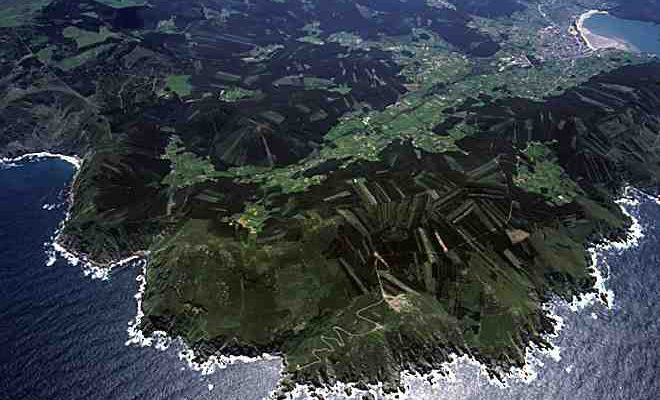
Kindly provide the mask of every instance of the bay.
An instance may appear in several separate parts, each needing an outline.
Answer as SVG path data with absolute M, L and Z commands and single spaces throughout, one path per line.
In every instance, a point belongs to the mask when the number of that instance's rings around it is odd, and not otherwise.
M 660 25 L 650 22 L 639 21 L 619 18 L 609 14 L 595 14 L 585 20 L 584 25 L 591 33 L 626 43 L 635 51 L 654 54 L 660 57 Z

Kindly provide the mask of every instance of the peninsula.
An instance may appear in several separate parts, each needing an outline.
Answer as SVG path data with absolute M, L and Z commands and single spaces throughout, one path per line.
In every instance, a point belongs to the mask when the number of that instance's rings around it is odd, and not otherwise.
M 466 354 L 481 362 L 495 378 L 523 365 L 530 343 L 546 349 L 555 325 L 542 306 L 549 300 L 594 292 L 594 276 L 585 248 L 596 241 L 624 239 L 630 222 L 614 201 L 627 184 L 657 194 L 660 170 L 660 61 L 618 49 L 586 51 L 570 29 L 580 9 L 569 1 L 546 4 L 531 0 L 427 1 L 335 0 L 221 2 L 104 0 L 32 0 L 5 10 L 0 19 L 0 157 L 43 151 L 79 156 L 83 161 L 72 187 L 73 202 L 58 244 L 101 265 L 134 254 L 148 255 L 141 330 L 183 337 L 201 360 L 213 355 L 281 354 L 286 367 L 278 396 L 298 385 L 327 386 L 340 381 L 361 386 L 380 383 L 387 392 L 399 390 L 402 371 L 426 373 L 440 367 L 453 354 Z

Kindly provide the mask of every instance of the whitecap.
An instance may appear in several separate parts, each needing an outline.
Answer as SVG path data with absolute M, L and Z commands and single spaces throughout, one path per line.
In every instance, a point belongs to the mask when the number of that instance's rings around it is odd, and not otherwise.
M 542 348 L 531 342 L 525 350 L 525 365 L 521 368 L 512 368 L 505 380 L 492 379 L 488 373 L 486 367 L 471 357 L 451 355 L 450 360 L 437 370 L 425 375 L 403 372 L 402 377 L 403 386 L 409 388 L 413 381 L 422 380 L 433 382 L 457 380 L 455 372 L 459 363 L 478 367 L 481 375 L 486 377 L 491 384 L 500 387 L 506 387 L 508 381 L 517 380 L 528 383 L 534 381 L 538 376 L 537 370 L 543 367 L 545 358 L 560 362 L 561 358 L 561 349 L 552 343 L 552 339 L 557 338 L 563 327 L 563 319 L 555 313 L 556 307 L 567 307 L 576 312 L 592 304 L 602 297 L 606 298 L 606 307 L 612 308 L 615 293 L 605 287 L 610 274 L 606 253 L 612 251 L 619 252 L 637 245 L 644 235 L 642 227 L 634 214 L 630 210 L 638 206 L 645 196 L 660 205 L 660 198 L 653 198 L 633 188 L 626 188 L 622 197 L 616 201 L 633 222 L 625 241 L 619 242 L 607 242 L 592 246 L 588 250 L 592 260 L 591 273 L 595 279 L 594 292 L 577 296 L 568 304 L 552 303 L 543 305 L 545 313 L 554 320 L 554 333 L 546 335 L 542 338 L 551 345 L 547 348 Z M 58 242 L 62 228 L 70 216 L 68 212 L 50 245 L 46 265 L 53 265 L 57 255 L 63 258 L 71 265 L 81 266 L 85 275 L 97 279 L 108 279 L 110 270 L 114 267 L 135 263 L 141 266 L 141 273 L 135 279 L 140 283 L 136 296 L 137 310 L 135 318 L 128 322 L 126 345 L 135 345 L 141 347 L 151 347 L 163 351 L 175 343 L 180 350 L 177 356 L 191 369 L 205 376 L 236 363 L 250 363 L 278 359 L 279 357 L 264 353 L 257 357 L 214 355 L 209 357 L 204 362 L 199 362 L 193 350 L 179 337 L 173 339 L 163 331 L 156 331 L 147 336 L 140 328 L 143 318 L 142 301 L 146 285 L 146 254 L 137 254 L 107 265 L 94 264 L 83 255 L 77 255 L 67 249 Z M 327 397 L 334 396 L 345 396 L 345 390 L 349 388 L 356 394 L 371 394 L 377 397 L 383 397 L 382 383 L 367 386 L 367 390 L 358 390 L 353 383 L 338 382 L 331 387 L 321 388 L 297 385 L 290 394 L 290 398 L 307 397 L 315 394 Z M 1 159 L 0 164 L 4 166 L 13 165 L 17 162 L 45 157 L 58 158 L 70 163 L 79 170 L 82 162 L 79 158 L 47 153 L 32 153 L 13 159 Z M 565 368 L 567 373 L 572 372 L 572 365 Z M 393 398 L 403 393 L 395 393 L 388 397 Z M 606 275 L 602 274 L 603 265 L 606 269 Z M 209 383 L 209 390 L 213 390 L 213 385 Z
M 262 361 L 279 360 L 279 357 L 265 353 L 257 357 L 216 355 L 212 355 L 203 361 L 197 361 L 197 356 L 193 350 L 179 337 L 173 339 L 163 331 L 154 331 L 150 335 L 146 335 L 140 328 L 145 315 L 142 307 L 144 293 L 146 289 L 146 271 L 147 259 L 141 259 L 141 273 L 135 278 L 139 283 L 138 291 L 135 296 L 137 309 L 135 318 L 128 322 L 128 329 L 127 327 L 128 339 L 124 345 L 135 345 L 141 347 L 151 347 L 163 351 L 169 349 L 174 343 L 178 349 L 178 358 L 186 364 L 188 368 L 199 373 L 203 376 L 214 374 L 217 370 L 224 369 L 231 365 L 239 363 L 250 363 Z
M 22 162 L 30 162 L 46 158 L 55 158 L 60 159 L 73 165 L 76 169 L 80 169 L 82 165 L 83 160 L 76 156 L 69 156 L 55 153 L 45 152 L 35 152 L 26 154 L 13 158 L 9 158 L 5 157 L 0 159 L 0 164 L 13 167 L 18 165 Z
M 53 253 L 49 254 L 48 253 L 48 258 L 46 262 L 46 266 L 49 267 L 53 266 L 57 259 L 55 254 Z
M 612 290 L 606 288 L 606 283 L 610 275 L 610 267 L 607 260 L 609 254 L 613 252 L 619 253 L 639 245 L 640 241 L 644 236 L 643 228 L 637 217 L 635 209 L 644 201 L 651 200 L 655 201 L 655 199 L 639 190 L 632 187 L 625 187 L 623 194 L 616 202 L 620 207 L 622 212 L 631 219 L 632 223 L 627 232 L 625 240 L 619 241 L 606 241 L 591 246 L 587 249 L 591 257 L 591 275 L 595 278 L 594 292 L 583 294 L 579 296 L 574 296 L 569 305 L 569 309 L 574 312 L 581 310 L 599 300 L 605 304 L 608 309 L 612 309 L 614 304 L 615 294 Z
M 558 337 L 565 326 L 564 319 L 556 313 L 560 309 L 569 309 L 576 312 L 594 303 L 602 297 L 606 297 L 605 306 L 612 309 L 614 302 L 614 292 L 606 287 L 610 272 L 607 255 L 612 252 L 620 252 L 638 245 L 644 236 L 643 228 L 639 222 L 636 209 L 643 201 L 652 201 L 660 205 L 660 198 L 650 196 L 632 187 L 626 187 L 621 198 L 616 200 L 623 213 L 630 217 L 632 222 L 624 241 L 610 241 L 590 246 L 588 250 L 591 260 L 590 272 L 595 280 L 594 288 L 596 292 L 574 297 L 572 301 L 555 300 L 542 306 L 545 314 L 554 321 L 554 333 L 544 335 L 543 339 L 550 345 L 545 349 L 531 342 L 525 349 L 525 365 L 521 368 L 512 368 L 503 380 L 491 378 L 485 366 L 475 359 L 465 355 L 459 357 L 454 354 L 441 368 L 424 375 L 408 372 L 402 374 L 403 386 L 409 389 L 428 382 L 432 385 L 442 382 L 450 383 L 458 381 L 456 373 L 460 365 L 476 367 L 480 375 L 493 385 L 503 389 L 515 381 L 530 383 L 538 378 L 538 370 L 543 368 L 547 359 L 558 363 L 562 360 L 560 347 L 553 343 Z M 354 398 L 361 398 L 360 395 L 369 393 L 378 398 L 413 398 L 401 392 L 385 395 L 382 390 L 382 385 L 368 385 L 368 391 L 355 390 L 354 384 L 338 382 L 333 387 L 319 389 L 302 385 L 297 385 L 290 398 L 294 399 L 310 397 L 314 395 L 344 397 L 344 389 L 349 388 L 353 389 Z M 566 373 L 573 373 L 573 364 L 565 368 Z M 597 317 L 596 313 L 591 313 L 592 318 Z

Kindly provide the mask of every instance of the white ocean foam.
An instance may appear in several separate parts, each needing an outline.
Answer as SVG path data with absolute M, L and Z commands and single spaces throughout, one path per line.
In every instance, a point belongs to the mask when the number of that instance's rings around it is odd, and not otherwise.
M 82 159 L 76 156 L 70 156 L 59 154 L 47 152 L 38 152 L 32 153 L 25 154 L 21 156 L 13 158 L 0 158 L 0 164 L 13 167 L 19 166 L 21 162 L 28 162 L 35 161 L 40 159 L 49 158 L 55 158 L 60 159 L 69 163 L 73 165 L 76 169 L 80 169 L 82 165 Z
M 102 266 L 89 261 L 84 255 L 77 255 L 67 249 L 58 242 L 59 232 L 51 244 L 51 245 L 57 255 L 66 260 L 67 263 L 72 266 L 80 267 L 84 275 L 93 279 L 108 280 L 111 268 L 111 265 L 107 266 Z
M 594 292 L 574 298 L 570 303 L 558 300 L 542 305 L 546 315 L 554 321 L 554 333 L 544 335 L 543 339 L 549 344 L 549 348 L 541 348 L 532 342 L 525 350 L 525 365 L 521 368 L 512 368 L 503 381 L 491 378 L 485 366 L 473 358 L 466 355 L 459 356 L 451 355 L 450 360 L 439 369 L 423 375 L 406 372 L 402 373 L 402 381 L 405 388 L 416 387 L 420 384 L 430 383 L 432 385 L 442 382 L 452 383 L 457 381 L 456 371 L 460 365 L 476 367 L 480 376 L 484 378 L 492 385 L 503 388 L 516 381 L 529 383 L 538 378 L 538 370 L 544 366 L 544 360 L 550 359 L 556 362 L 561 362 L 561 348 L 552 342 L 560 335 L 564 327 L 564 319 L 556 313 L 560 309 L 569 309 L 576 312 L 594 303 L 603 296 L 607 299 L 605 305 L 609 308 L 613 307 L 614 293 L 605 286 L 610 275 L 607 255 L 613 252 L 619 253 L 638 245 L 644 236 L 643 228 L 639 222 L 636 209 L 643 201 L 653 201 L 660 206 L 660 198 L 650 196 L 632 187 L 626 187 L 622 197 L 616 201 L 624 214 L 631 218 L 632 224 L 627 233 L 627 238 L 623 241 L 611 241 L 591 246 L 588 250 L 592 259 L 591 272 L 595 279 Z M 353 384 L 339 382 L 332 387 L 319 389 L 302 385 L 297 385 L 290 398 L 295 399 L 308 398 L 318 394 L 324 398 L 345 397 L 344 388 L 352 388 L 353 394 L 352 398 L 359 398 L 368 392 L 377 398 L 398 399 L 412 398 L 404 393 L 384 394 L 381 385 L 368 385 L 368 391 L 356 390 Z M 570 365 L 565 368 L 566 373 L 572 373 L 574 366 Z M 605 276 L 602 270 L 604 265 L 606 267 Z M 592 318 L 598 315 L 591 313 Z
M 301 385 L 297 385 L 292 391 L 286 395 L 289 399 L 294 400 L 315 398 L 324 399 L 338 398 L 347 399 L 346 391 L 350 389 L 351 393 L 350 399 L 363 399 L 368 394 L 376 398 L 383 398 L 383 388 L 382 383 L 366 385 L 367 389 L 357 389 L 353 383 L 347 384 L 343 382 L 336 382 L 333 386 L 320 388 Z M 393 398 L 404 396 L 404 392 L 399 391 L 389 395 Z M 274 397 L 271 394 L 271 399 Z
M 547 348 L 541 348 L 532 342 L 525 350 L 526 363 L 522 368 L 512 369 L 505 381 L 490 378 L 485 366 L 476 360 L 466 355 L 461 356 L 451 355 L 450 360 L 439 369 L 423 376 L 406 372 L 401 375 L 404 386 L 409 388 L 420 380 L 431 382 L 447 381 L 451 382 L 457 380 L 455 372 L 459 364 L 475 366 L 479 368 L 480 374 L 488 379 L 489 383 L 504 388 L 511 379 L 529 383 L 536 379 L 538 375 L 536 369 L 544 366 L 543 359 L 549 358 L 557 362 L 561 361 L 560 348 L 552 343 L 562 330 L 564 320 L 554 312 L 557 307 L 567 307 L 574 311 L 578 311 L 592 304 L 604 295 L 607 300 L 606 305 L 611 308 L 614 297 L 614 293 L 606 288 L 606 282 L 609 277 L 609 266 L 606 259 L 606 253 L 614 251 L 619 252 L 637 245 L 644 236 L 642 227 L 637 218 L 628 210 L 639 206 L 641 199 L 650 199 L 660 206 L 660 197 L 653 198 L 636 189 L 628 187 L 624 192 L 624 196 L 617 201 L 624 213 L 630 217 L 633 223 L 628 233 L 627 240 L 620 242 L 608 242 L 592 246 L 588 249 L 592 260 L 591 270 L 596 282 L 594 286 L 596 293 L 591 293 L 574 298 L 570 304 L 547 304 L 543 306 L 548 316 L 555 321 L 555 334 L 546 335 L 543 339 L 551 345 Z M 265 353 L 258 357 L 213 355 L 203 362 L 196 362 L 195 352 L 180 338 L 172 339 L 163 331 L 156 331 L 147 337 L 139 328 L 143 318 L 142 299 L 146 286 L 146 260 L 141 253 L 105 266 L 99 266 L 92 263 L 84 256 L 77 256 L 59 244 L 57 240 L 62 227 L 68 218 L 68 213 L 51 244 L 47 265 L 54 265 L 56 254 L 64 258 L 72 265 L 81 265 L 86 276 L 99 279 L 107 279 L 112 268 L 134 262 L 141 263 L 143 272 L 135 279 L 141 283 L 135 297 L 137 304 L 136 317 L 128 323 L 127 333 L 129 338 L 124 344 L 166 350 L 175 342 L 181 349 L 178 354 L 180 360 L 185 361 L 189 369 L 208 375 L 237 363 L 248 363 L 278 359 L 279 357 Z M 289 395 L 290 399 L 305 398 L 315 395 L 324 397 L 345 396 L 347 387 L 351 389 L 354 397 L 369 393 L 376 397 L 399 398 L 405 393 L 394 393 L 384 397 L 382 383 L 367 386 L 367 390 L 359 390 L 351 383 L 338 382 L 331 387 L 320 388 L 298 385 Z M 1 159 L 0 166 L 17 165 L 16 162 L 46 157 L 63 159 L 79 169 L 82 161 L 77 158 L 48 153 L 32 153 L 13 159 Z M 607 275 L 603 276 L 600 265 L 607 266 Z M 572 373 L 573 365 L 566 367 L 566 373 Z M 209 391 L 213 389 L 213 384 L 208 384 Z
M 180 349 L 179 358 L 187 363 L 187 367 L 204 375 L 209 375 L 219 369 L 223 369 L 233 364 L 272 360 L 281 358 L 268 354 L 263 354 L 258 357 L 234 356 L 211 356 L 204 362 L 200 363 L 195 361 L 195 354 L 181 338 L 172 339 L 163 331 L 157 331 L 147 336 L 139 329 L 144 315 L 142 308 L 142 299 L 146 286 L 146 260 L 149 252 L 143 251 L 117 261 L 104 264 L 92 262 L 87 255 L 74 253 L 61 244 L 61 236 L 64 226 L 71 216 L 69 211 L 49 241 L 44 244 L 47 257 L 46 265 L 51 266 L 55 264 L 57 257 L 62 257 L 69 265 L 80 267 L 85 275 L 93 279 L 108 280 L 112 269 L 134 263 L 142 268 L 141 274 L 135 279 L 141 283 L 135 297 L 137 304 L 137 312 L 135 318 L 129 322 L 127 330 L 128 338 L 124 345 L 136 345 L 140 347 L 152 347 L 162 351 L 166 350 L 175 342 Z M 44 152 L 27 154 L 14 158 L 0 158 L 0 166 L 4 168 L 19 166 L 23 163 L 34 161 L 45 158 L 57 158 L 72 164 L 77 170 L 73 180 L 75 180 L 83 162 L 79 157 Z M 59 204 L 47 204 L 42 206 L 42 209 L 49 210 L 57 208 Z M 68 198 L 69 208 L 73 203 L 73 198 Z M 211 384 L 209 390 L 213 389 Z
M 47 253 L 48 257 L 46 264 L 47 267 L 51 267 L 55 263 L 57 259 L 57 258 L 53 251 L 52 253 Z
M 607 262 L 607 253 L 620 252 L 638 245 L 644 234 L 636 214 L 635 207 L 639 206 L 643 200 L 651 200 L 660 206 L 660 198 L 649 196 L 642 192 L 633 188 L 626 188 L 623 197 L 617 200 L 623 212 L 631 218 L 632 224 L 627 234 L 627 239 L 619 242 L 608 242 L 593 246 L 588 249 L 592 259 L 592 274 L 596 280 L 594 288 L 598 292 L 575 299 L 570 303 L 558 300 L 543 305 L 545 313 L 554 320 L 554 333 L 545 335 L 543 339 L 549 344 L 549 348 L 542 348 L 532 343 L 525 350 L 525 364 L 523 368 L 512 369 L 504 381 L 491 378 L 485 366 L 473 358 L 466 355 L 461 356 L 451 355 L 450 360 L 439 369 L 423 375 L 406 372 L 402 373 L 402 381 L 407 393 L 400 392 L 389 395 L 383 394 L 382 385 L 367 385 L 367 390 L 357 390 L 354 384 L 339 382 L 329 388 L 316 388 L 298 384 L 288 398 L 295 399 L 309 398 L 313 396 L 321 396 L 321 398 L 345 397 L 345 388 L 352 388 L 352 398 L 357 399 L 368 393 L 377 398 L 398 399 L 415 398 L 409 396 L 410 389 L 419 385 L 428 383 L 432 385 L 442 382 L 452 383 L 458 380 L 456 373 L 460 365 L 477 368 L 479 375 L 487 380 L 492 385 L 503 388 L 516 381 L 529 383 L 538 378 L 538 370 L 544 366 L 544 360 L 550 359 L 556 362 L 561 362 L 561 349 L 553 342 L 560 334 L 564 327 L 564 319 L 555 312 L 562 309 L 580 310 L 595 302 L 603 294 L 607 299 L 606 306 L 613 307 L 614 293 L 605 286 L 609 277 L 609 266 Z M 569 374 L 573 372 L 575 366 L 569 365 L 564 370 Z M 601 270 L 604 265 L 606 269 L 606 276 Z
M 77 254 L 64 247 L 61 243 L 61 235 L 65 225 L 70 217 L 70 212 L 68 211 L 48 243 L 45 243 L 45 252 L 47 256 L 46 266 L 53 266 L 58 257 L 62 257 L 69 265 L 80 267 L 84 275 L 94 279 L 108 280 L 110 271 L 114 268 L 123 266 L 138 259 L 143 255 L 139 254 L 132 255 L 124 259 L 106 264 L 96 263 L 92 261 L 84 254 Z M 14 158 L 4 158 L 0 159 L 0 165 L 5 166 L 19 166 L 26 162 L 31 162 L 49 158 L 55 158 L 60 159 L 69 163 L 76 169 L 76 173 L 72 179 L 75 180 L 84 160 L 76 156 L 69 156 L 45 152 L 27 154 Z M 47 204 L 42 205 L 42 209 L 47 210 L 53 210 L 63 205 L 64 203 L 59 204 L 55 203 L 51 204 Z M 67 200 L 70 207 L 73 203 L 72 196 Z
M 240 356 L 212 355 L 202 362 L 195 361 L 196 355 L 194 351 L 180 338 L 177 338 L 177 344 L 183 349 L 178 352 L 178 356 L 181 361 L 184 361 L 191 370 L 198 372 L 203 376 L 210 375 L 221 369 L 225 369 L 230 366 L 236 364 L 245 364 L 264 361 L 279 360 L 280 358 L 264 352 L 262 355 L 255 357 Z
M 14 168 L 20 166 L 20 164 L 14 163 L 13 162 L 3 161 L 6 159 L 0 159 L 0 170 L 3 169 L 7 169 Z
M 128 338 L 124 345 L 136 345 L 139 347 L 153 347 L 160 350 L 164 350 L 168 349 L 172 341 L 171 340 L 164 331 L 156 331 L 150 336 L 145 336 L 140 327 L 144 314 L 142 307 L 142 300 L 146 287 L 146 260 L 140 260 L 141 266 L 141 273 L 136 277 L 136 281 L 139 282 L 138 292 L 134 295 L 137 305 L 137 310 L 135 318 L 131 321 L 129 321 L 127 330 Z
M 471 356 L 464 354 L 460 356 L 453 354 L 449 355 L 450 360 L 445 363 L 438 369 L 426 374 L 422 374 L 404 371 L 401 376 L 402 383 L 405 390 L 385 395 L 382 384 L 372 385 L 367 385 L 367 390 L 356 389 L 355 383 L 338 382 L 331 387 L 319 388 L 298 384 L 289 396 L 290 399 L 306 399 L 317 395 L 321 398 L 346 397 L 345 389 L 350 388 L 352 392 L 351 398 L 361 399 L 363 395 L 370 394 L 376 398 L 393 399 L 414 399 L 408 395 L 412 388 L 424 384 L 436 385 L 442 382 L 455 383 L 458 379 L 456 373 L 460 365 L 476 368 L 480 377 L 486 380 L 489 384 L 504 389 L 514 382 L 530 383 L 538 378 L 538 370 L 544 366 L 544 359 L 550 359 L 556 362 L 561 361 L 561 348 L 552 342 L 559 336 L 565 325 L 564 319 L 555 312 L 560 307 L 564 306 L 558 301 L 541 305 L 544 312 L 553 322 L 554 332 L 543 336 L 543 340 L 548 344 L 548 348 L 543 348 L 534 343 L 529 343 L 525 350 L 525 362 L 522 368 L 512 368 L 508 371 L 502 371 L 506 374 L 501 380 L 491 377 L 486 366 Z
M 81 268 L 84 275 L 93 279 L 108 280 L 112 269 L 125 266 L 133 262 L 139 261 L 144 256 L 144 252 L 138 252 L 123 259 L 103 264 L 94 262 L 87 256 L 83 254 L 77 254 L 69 250 L 61 244 L 61 235 L 64 227 L 69 218 L 70 214 L 68 212 L 51 239 L 51 241 L 45 244 L 45 251 L 48 257 L 46 265 L 51 267 L 55 262 L 58 256 L 64 259 L 69 265 Z
M 139 283 L 139 287 L 135 296 L 137 308 L 135 319 L 129 321 L 127 331 L 129 339 L 125 343 L 125 345 L 135 345 L 141 347 L 151 347 L 163 351 L 169 349 L 173 344 L 179 349 L 178 354 L 178 358 L 186 364 L 188 368 L 199 373 L 203 376 L 214 374 L 217 370 L 224 369 L 231 365 L 239 363 L 251 363 L 260 361 L 279 360 L 279 357 L 265 353 L 257 357 L 216 355 L 212 355 L 202 362 L 196 361 L 196 353 L 179 337 L 174 339 L 168 336 L 166 332 L 162 331 L 156 331 L 147 336 L 140 328 L 141 324 L 145 314 L 142 307 L 144 293 L 146 289 L 146 272 L 147 258 L 140 260 L 141 265 L 141 273 L 135 278 Z
M 559 301 L 554 301 L 542 305 L 543 312 L 553 321 L 553 332 L 544 334 L 542 338 L 547 344 L 547 347 L 541 347 L 535 343 L 529 343 L 524 350 L 525 358 L 525 362 L 522 368 L 515 367 L 510 369 L 505 376 L 502 381 L 491 378 L 487 376 L 485 367 L 481 364 L 482 374 L 486 374 L 490 384 L 503 388 L 514 382 L 530 383 L 534 381 L 538 378 L 538 370 L 542 369 L 545 365 L 544 360 L 550 359 L 556 362 L 561 362 L 561 348 L 554 343 L 561 333 L 565 326 L 564 319 L 555 311 L 562 306 Z
M 403 372 L 401 378 L 404 390 L 385 394 L 382 383 L 366 385 L 367 389 L 357 389 L 355 383 L 338 382 L 329 387 L 318 388 L 298 384 L 292 392 L 288 394 L 288 398 L 294 400 L 312 398 L 346 398 L 346 389 L 350 389 L 351 393 L 350 399 L 362 399 L 364 395 L 371 394 L 374 398 L 393 399 L 415 399 L 411 392 L 413 387 L 417 387 L 421 384 L 429 384 L 433 386 L 443 383 L 455 383 L 459 381 L 456 373 L 460 366 L 467 366 L 476 369 L 480 377 L 486 380 L 492 385 L 504 389 L 514 381 L 529 383 L 537 379 L 538 375 L 537 369 L 542 368 L 544 364 L 543 359 L 547 357 L 559 361 L 559 348 L 555 345 L 545 350 L 533 344 L 526 349 L 526 362 L 523 368 L 508 370 L 508 376 L 503 380 L 492 378 L 484 365 L 472 357 L 465 355 L 458 356 L 454 354 L 449 355 L 450 359 L 438 369 L 426 374 L 420 374 L 407 371 Z M 563 320 L 557 316 L 556 323 L 556 329 L 560 331 Z
M 58 256 L 66 260 L 68 264 L 75 266 L 81 266 L 84 274 L 94 279 L 108 279 L 108 274 L 111 266 L 115 265 L 102 266 L 91 262 L 83 255 L 77 255 L 67 249 L 60 243 L 61 233 L 65 224 L 71 216 L 68 211 L 53 235 L 50 242 L 45 244 L 45 250 L 47 257 L 46 266 L 52 266 L 56 261 Z M 35 153 L 30 153 L 14 158 L 0 158 L 0 164 L 4 167 L 17 167 L 26 162 L 34 162 L 42 159 L 53 158 L 59 159 L 69 163 L 76 169 L 76 173 L 73 178 L 73 182 L 77 178 L 77 174 L 82 166 L 83 160 L 76 156 L 70 156 L 47 152 L 39 152 Z M 48 210 L 53 210 L 62 204 L 44 204 L 41 209 Z M 68 198 L 69 206 L 73 203 L 72 198 Z
M 642 201 L 656 201 L 656 199 L 632 187 L 626 187 L 621 198 L 617 199 L 616 202 L 620 207 L 623 213 L 631 219 L 632 223 L 627 233 L 626 239 L 622 241 L 606 241 L 602 243 L 593 245 L 587 249 L 591 257 L 591 274 L 595 279 L 594 292 L 575 296 L 569 304 L 569 310 L 576 312 L 599 301 L 605 304 L 608 309 L 612 308 L 614 304 L 615 293 L 606 287 L 606 283 L 610 275 L 610 268 L 607 257 L 613 253 L 620 253 L 628 249 L 638 246 L 641 240 L 644 236 L 643 228 L 637 217 L 635 209 L 640 205 Z
M 638 219 L 635 210 L 643 200 L 651 200 L 650 196 L 632 187 L 626 187 L 621 198 L 616 201 L 624 214 L 631 218 L 632 223 L 627 233 L 625 241 L 609 241 L 589 247 L 588 250 L 591 256 L 591 274 L 595 279 L 594 292 L 577 296 L 569 303 L 559 300 L 543 305 L 546 315 L 554 320 L 554 333 L 546 335 L 542 338 L 550 344 L 550 348 L 542 349 L 532 342 L 526 349 L 526 363 L 522 369 L 513 369 L 507 379 L 517 380 L 528 383 L 536 379 L 538 375 L 536 369 L 544 366 L 543 359 L 551 359 L 557 362 L 561 362 L 561 349 L 553 342 L 560 334 L 564 326 L 564 319 L 556 313 L 558 309 L 569 309 L 576 312 L 600 300 L 609 310 L 613 307 L 615 295 L 613 291 L 607 288 L 606 284 L 610 276 L 610 268 L 606 258 L 614 252 L 619 253 L 639 245 L 640 241 L 644 236 L 643 228 Z M 489 379 L 489 383 L 501 386 L 500 382 Z M 595 313 L 591 313 L 592 318 L 597 317 Z M 479 367 L 484 370 L 483 366 Z

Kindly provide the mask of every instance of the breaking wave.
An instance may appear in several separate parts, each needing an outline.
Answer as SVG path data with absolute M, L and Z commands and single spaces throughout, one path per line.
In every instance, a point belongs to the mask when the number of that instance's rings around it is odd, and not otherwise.
M 610 310 L 613 306 L 616 294 L 606 286 L 610 276 L 608 255 L 620 253 L 638 245 L 644 236 L 644 230 L 638 219 L 638 207 L 643 202 L 652 201 L 660 206 L 660 198 L 654 198 L 632 187 L 626 187 L 622 197 L 616 201 L 632 222 L 625 241 L 609 241 L 592 245 L 588 249 L 592 261 L 590 269 L 595 280 L 594 291 L 576 296 L 569 302 L 555 300 L 542 306 L 554 323 L 554 333 L 542 338 L 551 345 L 547 348 L 542 348 L 532 343 L 525 350 L 526 362 L 523 368 L 515 368 L 509 371 L 504 381 L 490 378 L 484 365 L 466 355 L 460 356 L 452 355 L 450 360 L 441 368 L 425 375 L 406 373 L 402 376 L 406 392 L 384 395 L 382 385 L 368 385 L 366 390 L 358 390 L 354 384 L 339 382 L 328 388 L 318 388 L 299 385 L 288 395 L 292 400 L 318 395 L 328 398 L 346 397 L 347 389 L 352 393 L 351 398 L 357 398 L 368 393 L 377 398 L 391 398 L 404 399 L 409 398 L 412 388 L 424 385 L 456 381 L 456 372 L 461 367 L 468 366 L 479 369 L 480 375 L 486 378 L 491 385 L 505 387 L 512 382 L 530 383 L 537 379 L 539 369 L 543 368 L 547 359 L 559 362 L 561 358 L 561 349 L 552 342 L 560 335 L 564 325 L 563 319 L 556 311 L 560 309 L 567 309 L 575 313 L 600 301 Z M 128 266 L 141 269 L 141 273 L 136 277 L 140 287 L 134 297 L 136 301 L 136 315 L 128 324 L 126 346 L 149 347 L 164 351 L 174 346 L 178 351 L 178 358 L 190 369 L 198 372 L 203 376 L 212 374 L 233 364 L 274 360 L 280 357 L 264 353 L 257 357 L 213 355 L 200 362 L 191 348 L 180 338 L 172 338 L 162 331 L 156 331 L 147 336 L 140 328 L 144 316 L 142 302 L 146 286 L 146 272 L 148 253 L 138 254 L 104 265 L 96 264 L 83 255 L 77 254 L 65 248 L 58 240 L 69 216 L 68 212 L 46 246 L 47 266 L 52 266 L 60 256 L 70 265 L 80 267 L 85 276 L 95 279 L 108 280 L 113 268 Z M 79 158 L 44 152 L 28 154 L 12 159 L 0 158 L 0 168 L 14 168 L 25 162 L 30 162 L 45 158 L 57 158 L 70 163 L 78 171 L 83 163 Z M 65 201 L 60 204 L 44 204 L 43 209 L 52 210 L 64 205 Z M 573 367 L 569 365 L 565 369 L 568 374 Z M 213 390 L 215 385 L 209 384 L 208 389 Z
M 548 360 L 557 363 L 561 361 L 561 348 L 555 344 L 565 326 L 564 318 L 559 315 L 559 311 L 566 310 L 576 313 L 600 302 L 610 310 L 614 305 L 615 293 L 606 286 L 611 274 L 607 258 L 638 246 L 644 237 L 644 229 L 639 220 L 639 206 L 644 202 L 652 201 L 660 206 L 660 198 L 655 198 L 633 187 L 626 187 L 621 197 L 616 201 L 623 213 L 631 219 L 632 223 L 628 230 L 626 239 L 622 241 L 606 241 L 591 246 L 587 249 L 591 259 L 590 273 L 595 278 L 594 291 L 574 297 L 570 302 L 557 299 L 543 305 L 546 315 L 554 321 L 554 333 L 542 337 L 551 346 L 542 348 L 532 342 L 525 350 L 526 361 L 524 367 L 511 369 L 503 380 L 492 378 L 483 364 L 468 355 L 450 355 L 451 359 L 439 369 L 425 375 L 408 373 L 402 375 L 405 391 L 384 395 L 382 385 L 367 385 L 367 390 L 357 389 L 354 384 L 339 382 L 331 388 L 314 388 L 299 384 L 291 395 L 291 399 L 302 399 L 317 395 L 327 398 L 347 398 L 346 389 L 350 389 L 352 399 L 359 399 L 364 395 L 369 394 L 377 399 L 421 399 L 414 388 L 434 386 L 458 381 L 458 371 L 466 369 L 477 369 L 479 377 L 487 381 L 490 385 L 504 389 L 515 383 L 529 384 L 535 381 Z M 571 373 L 574 367 L 570 365 L 564 368 L 566 373 Z M 591 313 L 591 318 L 597 318 L 596 313 Z

